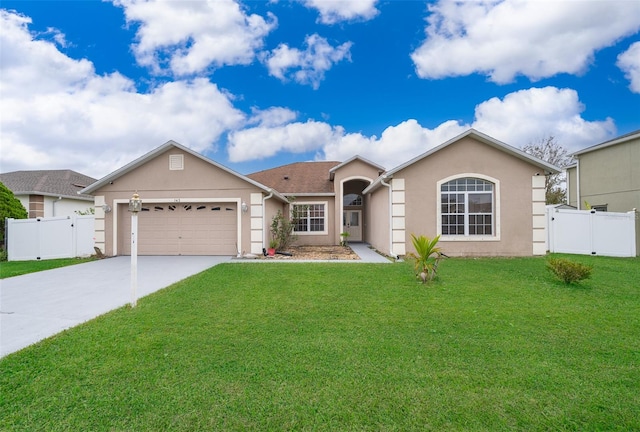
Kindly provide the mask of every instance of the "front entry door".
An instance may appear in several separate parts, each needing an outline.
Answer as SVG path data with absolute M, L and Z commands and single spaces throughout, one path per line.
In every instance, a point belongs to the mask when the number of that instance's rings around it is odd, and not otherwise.
M 343 213 L 343 232 L 347 232 L 350 234 L 346 241 L 355 241 L 357 242 L 362 241 L 362 225 L 361 221 L 362 211 L 360 210 L 345 210 Z

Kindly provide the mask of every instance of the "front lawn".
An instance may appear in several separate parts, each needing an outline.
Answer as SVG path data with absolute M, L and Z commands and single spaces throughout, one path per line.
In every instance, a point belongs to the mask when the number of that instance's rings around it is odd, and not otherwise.
M 83 263 L 95 260 L 94 256 L 89 258 L 68 258 L 48 260 L 16 261 L 4 261 L 0 262 L 0 279 L 17 276 L 25 274 L 43 271 L 61 267 Z
M 529 430 L 640 430 L 640 260 L 597 257 L 570 257 L 594 266 L 592 278 L 572 287 L 555 280 L 545 269 L 544 258 L 504 259 L 446 259 L 440 267 L 440 277 L 430 285 L 422 285 L 412 276 L 411 265 L 254 263 L 220 265 L 141 300 L 135 309 L 123 308 L 0 360 L 0 430 L 341 430 L 475 430 L 496 431 Z

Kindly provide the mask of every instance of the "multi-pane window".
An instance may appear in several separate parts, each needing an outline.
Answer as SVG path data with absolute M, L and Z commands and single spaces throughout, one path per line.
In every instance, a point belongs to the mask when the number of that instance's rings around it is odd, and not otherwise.
M 346 206 L 362 206 L 363 204 L 362 196 L 361 195 L 352 193 L 353 194 L 348 194 L 344 196 L 343 201 L 343 205 Z
M 462 178 L 450 181 L 441 185 L 441 218 L 442 235 L 493 235 L 494 231 L 494 184 L 485 180 L 474 178 Z
M 300 233 L 323 233 L 326 231 L 325 210 L 326 205 L 323 203 L 321 204 L 293 204 L 293 210 L 295 223 L 294 227 L 294 231 Z

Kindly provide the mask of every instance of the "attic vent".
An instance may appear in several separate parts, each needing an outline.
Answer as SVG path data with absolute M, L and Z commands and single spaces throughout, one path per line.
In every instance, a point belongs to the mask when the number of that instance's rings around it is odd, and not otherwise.
M 289 180 L 289 176 L 287 175 L 285 175 L 284 178 L 284 180 Z
M 176 155 L 169 155 L 169 169 L 172 170 L 183 170 L 184 168 L 184 155 L 180 154 Z

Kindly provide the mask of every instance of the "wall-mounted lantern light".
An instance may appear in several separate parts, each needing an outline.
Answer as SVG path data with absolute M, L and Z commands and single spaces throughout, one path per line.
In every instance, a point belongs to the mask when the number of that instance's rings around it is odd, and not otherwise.
M 241 209 L 242 213 L 246 213 L 248 211 L 248 207 L 246 203 L 247 202 L 242 202 L 241 205 Z
M 108 213 L 111 212 L 112 209 L 111 208 L 108 204 L 105 204 L 101 206 L 101 207 L 104 212 L 104 213 Z

